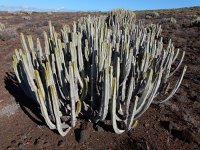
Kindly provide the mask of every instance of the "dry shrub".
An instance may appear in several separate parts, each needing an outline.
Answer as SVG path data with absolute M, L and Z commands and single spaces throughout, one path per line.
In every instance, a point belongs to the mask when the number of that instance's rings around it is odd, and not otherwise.
M 15 28 L 7 28 L 1 31 L 0 32 L 0 40 L 6 41 L 7 40 L 11 39 L 12 38 L 16 38 L 18 36 L 17 32 Z
M 22 19 L 27 20 L 31 20 L 31 17 L 29 16 L 22 16 Z
M 192 27 L 200 27 L 200 17 L 198 17 L 192 21 L 191 24 Z
M 4 30 L 5 30 L 5 25 L 2 23 L 0 23 L 0 32 Z
M 175 18 L 171 17 L 169 18 L 165 18 L 163 19 L 163 23 L 169 23 L 176 24 L 177 22 Z

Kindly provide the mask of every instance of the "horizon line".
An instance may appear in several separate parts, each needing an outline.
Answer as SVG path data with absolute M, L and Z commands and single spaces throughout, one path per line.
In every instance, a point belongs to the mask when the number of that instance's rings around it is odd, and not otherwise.
M 0 5 L 0 12 L 4 11 L 11 12 L 17 12 L 21 11 L 21 12 L 25 11 L 40 12 L 105 12 L 113 10 L 114 9 L 102 10 L 74 10 L 63 7 L 59 8 L 41 8 L 37 7 L 21 6 L 15 6 L 7 7 L 9 6 Z M 191 6 L 187 7 L 187 6 L 185 7 L 180 7 L 166 8 L 150 9 L 135 9 L 119 8 L 113 8 L 116 9 L 125 9 L 133 11 L 143 11 L 160 10 L 165 10 L 178 9 L 191 8 L 200 7 L 200 6 Z M 2 7 L 4 8 L 1 8 Z

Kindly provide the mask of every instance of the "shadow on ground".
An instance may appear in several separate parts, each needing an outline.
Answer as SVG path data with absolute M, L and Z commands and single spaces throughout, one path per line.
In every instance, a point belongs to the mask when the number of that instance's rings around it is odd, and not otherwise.
M 8 91 L 15 99 L 15 101 L 19 104 L 21 108 L 28 117 L 34 122 L 39 125 L 44 125 L 44 120 L 41 115 L 40 112 L 40 110 L 37 104 L 26 95 L 20 87 L 16 77 L 14 73 L 12 72 L 6 72 L 6 75 L 4 79 L 5 87 Z

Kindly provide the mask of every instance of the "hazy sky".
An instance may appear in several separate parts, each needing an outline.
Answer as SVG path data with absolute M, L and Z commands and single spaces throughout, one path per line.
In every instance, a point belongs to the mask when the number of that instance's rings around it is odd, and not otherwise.
M 43 9 L 61 9 L 77 11 L 80 10 L 85 11 L 92 10 L 98 10 L 102 11 L 109 10 L 116 8 L 124 8 L 132 10 L 156 9 L 174 8 L 187 7 L 196 6 L 200 6 L 200 0 L 0 0 L 0 8 L 3 7 L 29 7 Z

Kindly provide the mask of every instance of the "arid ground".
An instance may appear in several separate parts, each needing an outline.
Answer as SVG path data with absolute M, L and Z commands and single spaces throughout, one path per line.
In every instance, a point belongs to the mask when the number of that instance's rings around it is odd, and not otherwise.
M 78 122 L 76 128 L 72 129 L 67 136 L 62 137 L 55 131 L 50 130 L 45 124 L 38 108 L 21 90 L 18 86 L 13 75 L 12 64 L 12 55 L 15 48 L 21 48 L 19 36 L 18 33 L 31 34 L 35 41 L 37 36 L 42 38 L 43 32 L 48 30 L 48 22 L 50 19 L 58 32 L 64 24 L 71 24 L 79 18 L 88 15 L 100 15 L 106 13 L 98 12 L 45 13 L 25 12 L 10 13 L 4 12 L 0 12 L 0 23 L 5 25 L 4 31 L 0 31 L 0 149 L 66 149 L 103 149 L 122 149 L 126 150 L 130 149 L 145 150 L 166 150 L 170 149 L 175 150 L 189 150 L 200 149 L 200 20 L 198 21 L 197 17 L 200 16 L 200 7 L 169 10 L 141 11 L 136 11 L 137 19 L 141 19 L 146 23 L 157 23 L 161 24 L 163 29 L 162 34 L 165 45 L 171 38 L 175 47 L 187 52 L 182 66 L 187 65 L 188 69 L 183 81 L 178 91 L 168 103 L 156 105 L 154 103 L 139 120 L 139 124 L 135 129 L 120 135 L 115 134 L 110 126 L 105 126 L 101 124 L 93 125 L 85 120 Z M 173 79 L 174 81 L 180 73 L 180 70 Z

